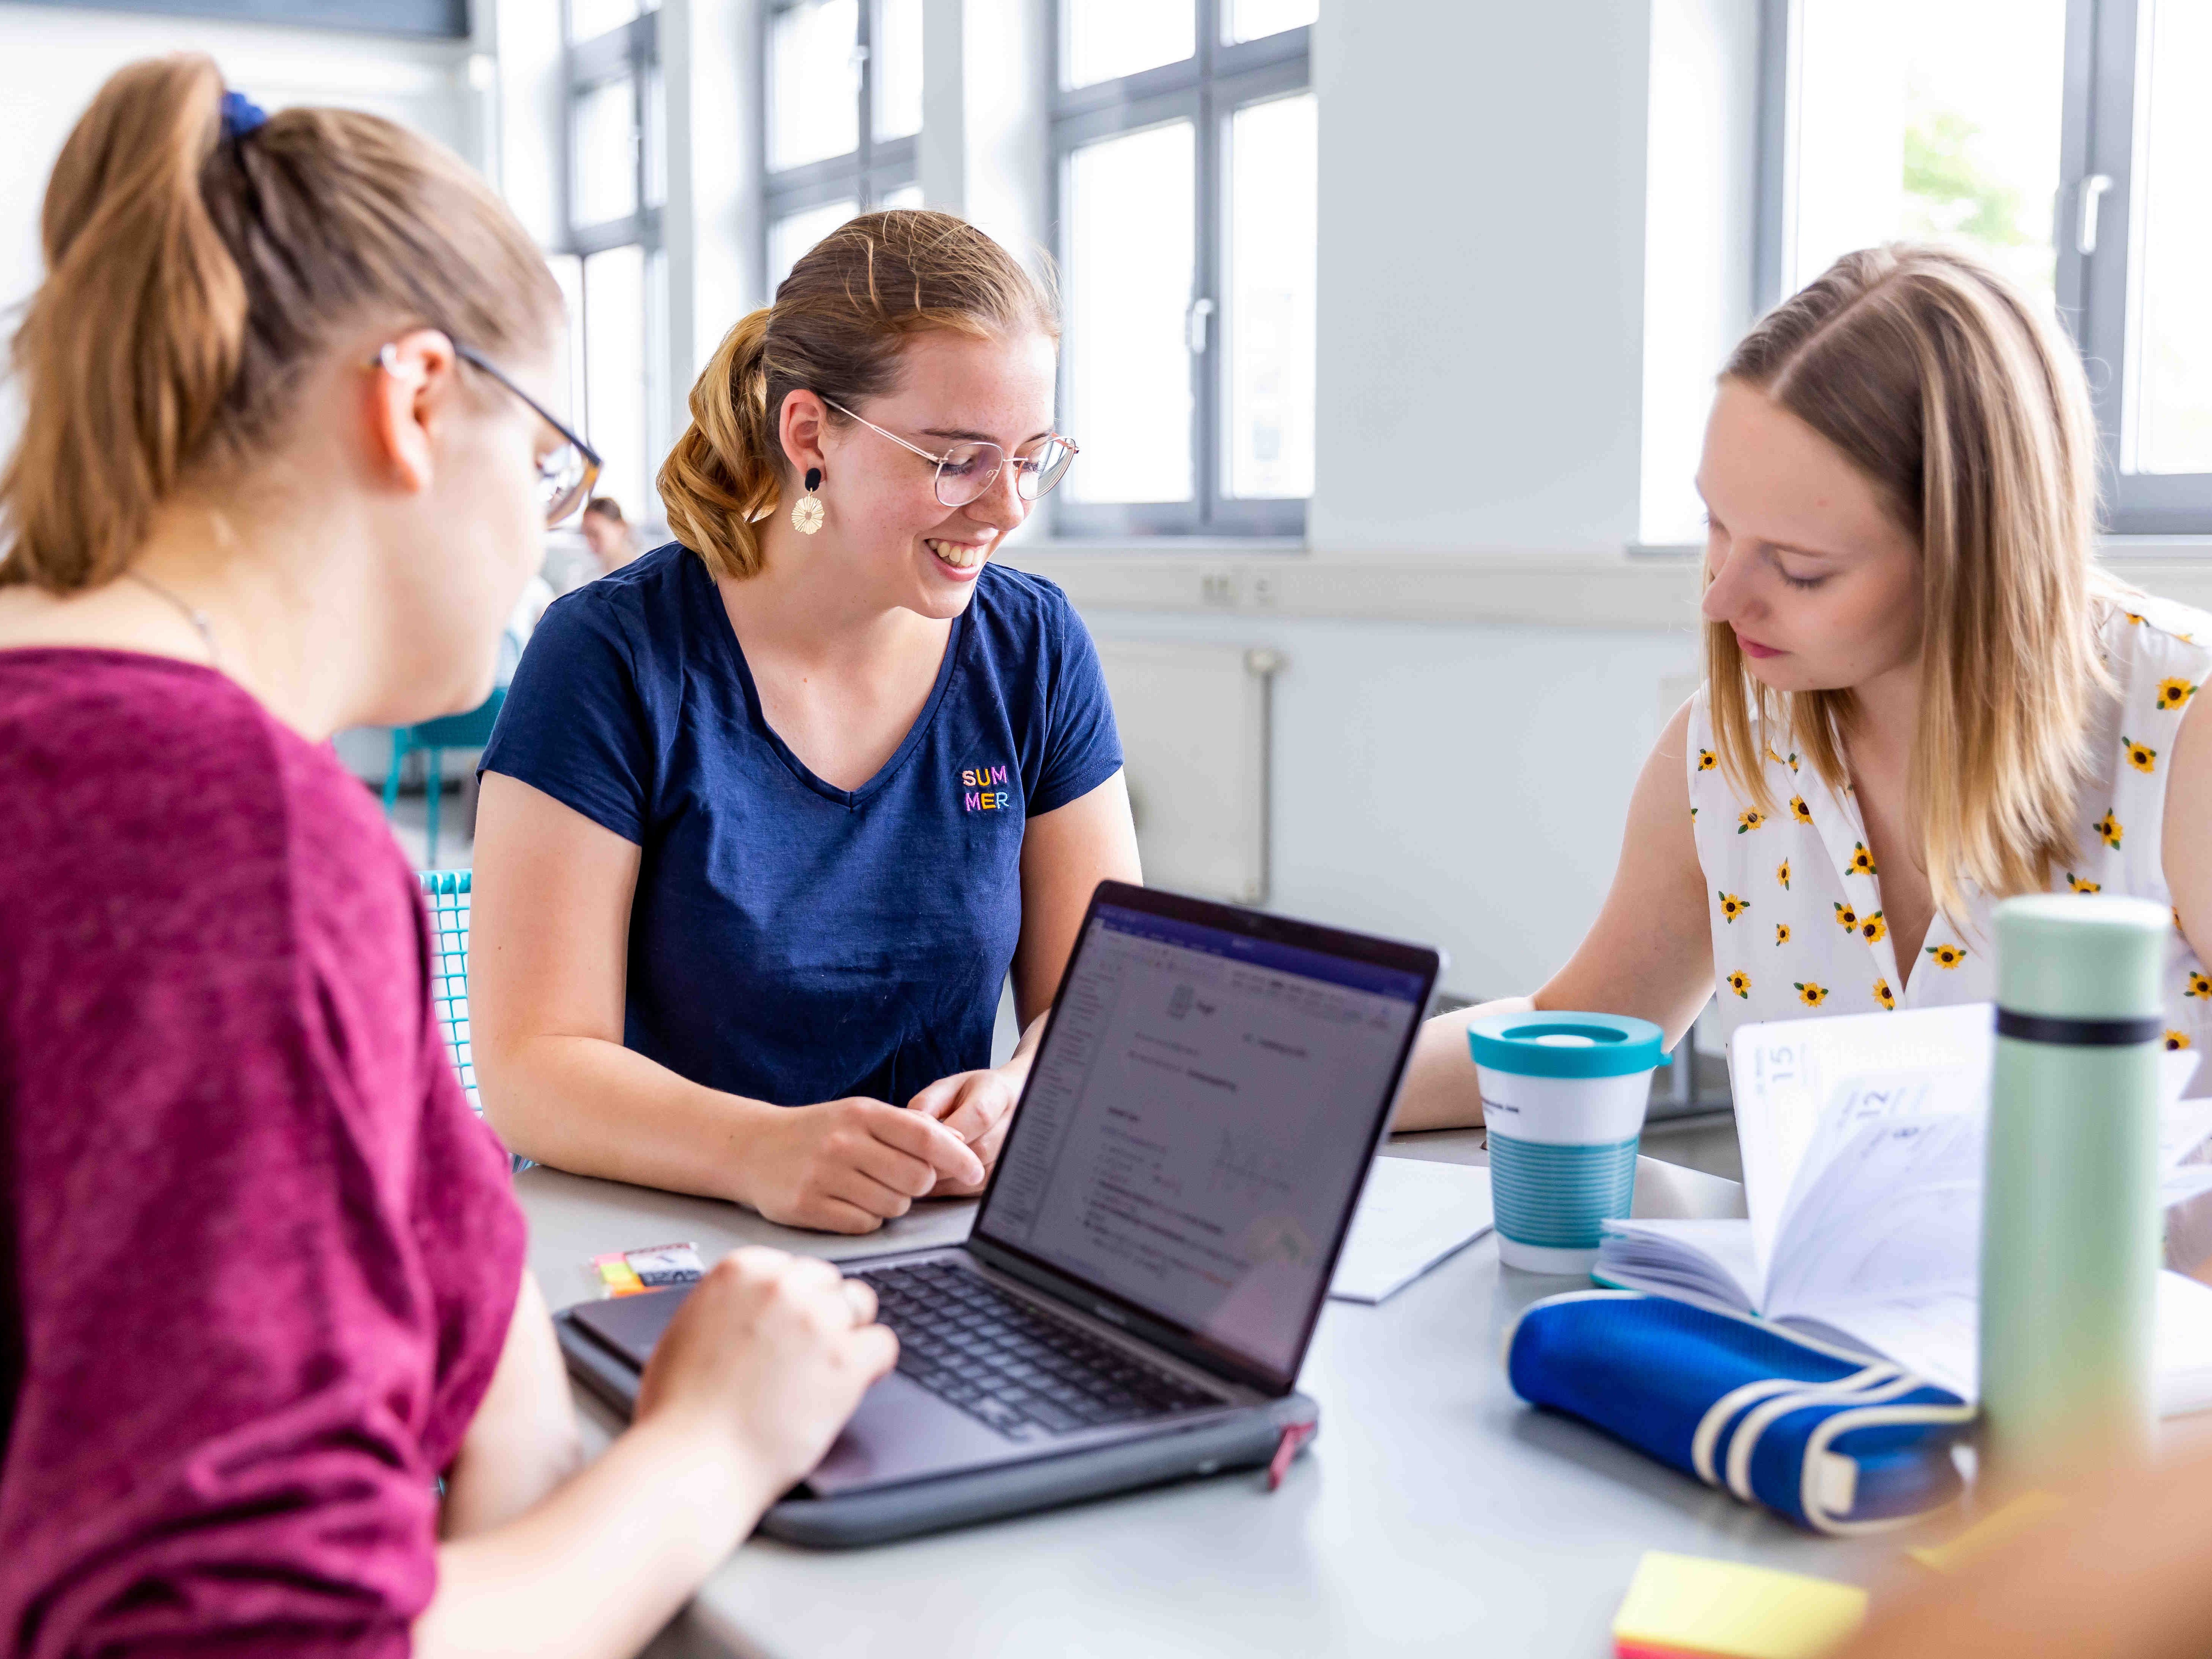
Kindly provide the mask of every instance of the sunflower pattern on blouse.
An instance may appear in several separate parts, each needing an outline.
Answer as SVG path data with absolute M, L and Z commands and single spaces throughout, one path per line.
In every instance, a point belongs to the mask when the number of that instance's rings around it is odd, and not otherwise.
M 1741 1023 L 1832 1014 L 1899 1011 L 1994 1000 L 1995 977 L 1989 899 L 1969 886 L 1962 916 L 1936 915 L 1922 939 L 1899 940 L 1884 904 L 1879 860 L 1846 779 L 1830 782 L 1808 760 L 1808 745 L 1792 732 L 1770 728 L 1751 733 L 1765 799 L 1730 781 L 1702 691 L 1691 705 L 1686 758 L 1692 830 L 1705 880 L 1717 1000 L 1706 1018 L 1722 1044 Z M 2157 845 L 2171 757 L 2181 721 L 2212 676 L 2212 617 L 2148 597 L 2100 612 L 2097 643 L 2119 695 L 2103 696 L 2083 734 L 2090 763 L 2077 799 L 2077 848 L 2050 872 L 2049 889 L 2059 894 L 2127 894 L 2170 905 Z M 2164 1028 L 2197 1050 L 2212 1049 L 2212 973 L 2182 933 L 2178 915 L 2169 949 Z M 1755 973 L 1744 956 L 1746 927 L 1755 907 L 1759 966 Z M 2212 1067 L 2191 1088 L 2212 1095 Z

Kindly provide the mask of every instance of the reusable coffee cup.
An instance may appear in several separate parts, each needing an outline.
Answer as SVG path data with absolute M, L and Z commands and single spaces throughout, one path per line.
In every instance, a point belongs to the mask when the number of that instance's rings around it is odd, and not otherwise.
M 1469 1024 L 1470 1049 L 1478 1071 L 1488 1137 L 1493 1206 L 1500 1260 L 1507 1266 L 1553 1275 L 1587 1273 L 1595 1262 L 1604 1220 L 1627 1217 L 1633 1195 L 1638 1144 L 1653 1072 L 1664 1056 L 1662 1029 L 1643 1019 L 1597 1013 L 1526 1012 L 1484 1017 Z

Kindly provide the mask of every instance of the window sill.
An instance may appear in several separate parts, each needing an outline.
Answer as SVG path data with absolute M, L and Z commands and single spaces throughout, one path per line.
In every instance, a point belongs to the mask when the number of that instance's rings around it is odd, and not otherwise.
M 1059 584 L 1080 610 L 1485 625 L 1505 624 L 1692 633 L 1697 623 L 1696 549 L 1498 550 L 1448 554 L 1311 552 L 1290 544 L 1118 538 L 1111 540 L 1037 540 L 1009 547 L 1004 560 Z M 2212 611 L 2212 538 L 2126 538 L 2104 543 L 2105 562 L 2115 576 L 2178 602 Z

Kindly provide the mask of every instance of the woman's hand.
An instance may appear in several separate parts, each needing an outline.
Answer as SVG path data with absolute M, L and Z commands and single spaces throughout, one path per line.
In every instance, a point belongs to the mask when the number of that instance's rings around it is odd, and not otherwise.
M 691 1291 L 656 1348 L 641 1379 L 635 1416 L 638 1426 L 672 1430 L 692 1445 L 725 1449 L 738 1468 L 758 1475 L 768 1502 L 805 1477 L 822 1458 L 870 1385 L 890 1370 L 898 1352 L 896 1336 L 875 1320 L 876 1297 L 867 1285 L 844 1278 L 828 1262 L 757 1247 L 735 1251 L 715 1264 Z
M 984 1164 L 960 1136 L 928 1116 L 866 1098 L 853 1097 L 803 1108 L 772 1109 L 763 1115 L 754 1138 L 743 1148 L 739 1196 L 769 1220 L 790 1225 L 851 1234 L 866 1233 L 907 1212 L 915 1199 L 949 1187 L 975 1189 L 984 1179 Z
M 874 1294 L 823 1262 L 756 1247 L 726 1256 L 691 1290 L 645 1369 L 634 1424 L 604 1454 L 513 1521 L 440 1548 L 435 1595 L 414 1623 L 412 1652 L 422 1659 L 511 1651 L 567 1659 L 639 1652 L 775 1501 L 818 1463 L 868 1388 L 896 1363 L 896 1338 L 874 1321 Z M 622 1562 L 621 1594 L 607 1592 L 606 1563 Z
M 939 1181 L 930 1195 L 943 1197 L 973 1196 L 983 1189 L 1006 1138 L 1027 1075 L 1030 1055 L 1024 1051 L 1001 1066 L 952 1074 L 927 1086 L 910 1099 L 908 1109 L 939 1121 L 969 1146 L 982 1165 L 982 1173 L 972 1182 Z

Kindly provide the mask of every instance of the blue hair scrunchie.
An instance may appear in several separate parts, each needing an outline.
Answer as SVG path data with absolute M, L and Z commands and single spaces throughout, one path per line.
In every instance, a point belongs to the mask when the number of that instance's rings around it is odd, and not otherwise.
M 221 106 L 222 134 L 225 138 L 234 141 L 241 139 L 260 128 L 269 118 L 265 112 L 244 94 L 235 91 L 227 91 L 223 95 Z

